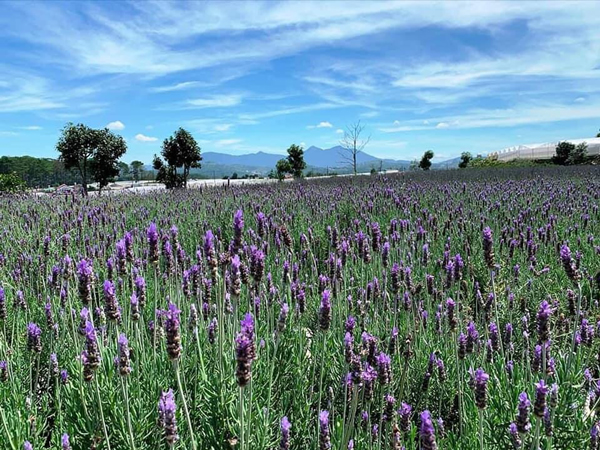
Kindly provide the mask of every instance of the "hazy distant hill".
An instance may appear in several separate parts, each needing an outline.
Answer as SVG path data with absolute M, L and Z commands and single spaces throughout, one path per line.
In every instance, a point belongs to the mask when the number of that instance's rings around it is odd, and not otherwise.
M 229 176 L 235 172 L 240 176 L 247 174 L 254 174 L 265 175 L 275 167 L 277 161 L 286 155 L 260 152 L 238 155 L 234 155 L 216 152 L 206 152 L 202 154 L 202 169 L 192 169 L 192 175 L 201 175 L 207 178 Z M 351 173 L 351 168 L 341 154 L 345 151 L 340 146 L 324 149 L 314 146 L 309 146 L 304 153 L 304 157 L 308 169 L 320 172 L 333 171 L 340 173 Z M 359 152 L 357 156 L 357 168 L 359 172 L 369 172 L 372 168 L 379 169 L 407 169 L 412 161 L 405 160 L 381 159 L 364 152 Z M 433 168 L 453 168 L 458 165 L 459 157 L 451 160 L 433 164 Z

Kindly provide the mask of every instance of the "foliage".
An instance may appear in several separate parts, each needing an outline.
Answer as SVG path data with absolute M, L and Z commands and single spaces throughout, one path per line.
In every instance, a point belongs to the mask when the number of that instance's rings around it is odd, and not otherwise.
M 275 176 L 279 181 L 282 181 L 285 177 L 285 175 L 291 172 L 291 169 L 290 164 L 288 159 L 281 159 L 276 163 Z
M 470 152 L 463 152 L 461 155 L 461 159 L 458 165 L 459 168 L 466 168 L 470 165 L 469 164 L 473 158 Z
M 4 173 L 0 173 L 0 193 L 14 193 L 24 191 L 26 188 L 26 183 L 15 173 L 10 173 L 6 174 Z
M 154 169 L 158 171 L 157 176 L 157 181 L 161 182 L 169 189 L 173 188 L 186 187 L 189 177 L 190 169 L 201 167 L 200 161 L 202 160 L 201 149 L 191 134 L 183 128 L 179 128 L 174 135 L 164 140 L 161 152 L 164 162 L 155 154 L 153 164 Z M 178 168 L 182 168 L 183 172 L 178 174 Z
M 426 171 L 426 170 L 430 170 L 431 164 L 431 160 L 434 156 L 434 155 L 433 151 L 429 150 L 427 150 L 424 154 L 419 163 L 419 168 Z
M 56 148 L 60 155 L 59 159 L 64 165 L 66 169 L 76 169 L 80 175 L 84 194 L 87 195 L 87 185 L 90 177 L 99 184 L 101 190 L 107 183 L 119 174 L 118 160 L 125 154 L 127 147 L 124 139 L 106 128 L 98 130 L 90 128 L 83 124 L 76 125 L 69 123 L 63 129 Z
M 0 159 L 0 174 L 8 174 L 15 173 L 26 182 L 27 186 L 32 187 L 46 187 L 50 185 L 71 184 L 75 183 L 78 179 L 78 175 L 74 172 L 65 168 L 62 162 L 56 159 L 46 158 L 37 158 L 29 156 L 14 157 L 8 156 L 2 156 Z
M 289 172 L 296 178 L 302 177 L 302 171 L 306 168 L 306 164 L 303 156 L 304 152 L 302 147 L 294 144 L 292 144 L 287 150 L 288 155 L 287 159 L 289 164 Z
M 570 154 L 575 150 L 575 145 L 569 142 L 563 141 L 558 144 L 556 148 L 556 154 L 552 158 L 552 163 L 559 165 L 567 165 L 569 158 Z
M 571 152 L 567 160 L 567 165 L 577 165 L 584 164 L 587 160 L 587 145 L 584 141 L 575 147 Z
M 130 167 L 130 173 L 132 176 L 134 181 L 139 183 L 140 179 L 142 179 L 144 172 L 143 168 L 144 166 L 143 162 L 139 161 L 140 160 L 136 160 L 131 162 Z

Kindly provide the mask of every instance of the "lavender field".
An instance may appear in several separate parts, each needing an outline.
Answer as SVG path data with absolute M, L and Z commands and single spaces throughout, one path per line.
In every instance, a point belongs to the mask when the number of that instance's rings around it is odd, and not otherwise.
M 88 197 L 0 197 L 0 448 L 5 449 L 363 449 L 598 449 L 600 398 L 600 169 L 577 168 L 401 174 L 223 188 L 195 189 Z

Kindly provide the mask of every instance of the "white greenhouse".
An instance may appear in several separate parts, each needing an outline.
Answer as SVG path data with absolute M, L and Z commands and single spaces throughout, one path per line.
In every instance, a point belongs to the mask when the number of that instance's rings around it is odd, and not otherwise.
M 555 149 L 559 142 L 552 142 L 550 143 L 524 145 L 520 145 L 507 148 L 497 152 L 492 152 L 487 156 L 492 157 L 497 156 L 497 160 L 506 161 L 517 159 L 542 160 L 552 158 L 556 153 Z M 565 140 L 575 145 L 585 142 L 587 145 L 587 155 L 594 156 L 600 155 L 600 138 L 589 138 L 585 139 Z

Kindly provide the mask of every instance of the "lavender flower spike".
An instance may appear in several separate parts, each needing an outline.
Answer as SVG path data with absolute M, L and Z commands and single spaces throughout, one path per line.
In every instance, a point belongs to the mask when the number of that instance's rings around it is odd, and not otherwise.
M 291 424 L 285 415 L 280 422 L 281 437 L 279 450 L 290 450 L 290 438 Z
M 430 412 L 426 410 L 421 413 L 421 421 L 419 433 L 421 445 L 422 450 L 437 450 L 437 444 L 435 438 L 435 432 Z

